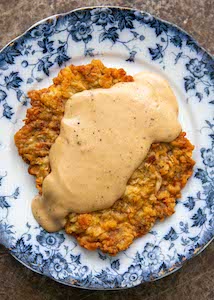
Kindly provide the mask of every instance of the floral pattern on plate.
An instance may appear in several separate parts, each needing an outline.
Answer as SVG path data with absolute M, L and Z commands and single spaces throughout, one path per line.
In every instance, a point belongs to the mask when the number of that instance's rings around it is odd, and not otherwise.
M 214 60 L 190 36 L 175 26 L 141 11 L 111 7 L 98 7 L 77 10 L 63 15 L 52 17 L 35 25 L 20 37 L 12 42 L 0 52 L 0 147 L 2 163 L 0 170 L 0 243 L 4 244 L 19 261 L 35 271 L 48 276 L 64 284 L 93 289 L 109 289 L 133 287 L 143 282 L 158 279 L 179 268 L 183 262 L 197 254 L 212 240 L 214 232 L 214 79 Z M 17 128 L 20 111 L 25 112 L 29 104 L 27 91 L 50 76 L 56 70 L 74 61 L 76 57 L 104 57 L 109 54 L 118 55 L 128 64 L 140 64 L 142 56 L 147 63 L 177 78 L 177 85 L 185 97 L 185 105 L 191 110 L 196 122 L 195 134 L 200 137 L 197 141 L 196 150 L 196 164 L 195 171 L 190 183 L 176 209 L 176 217 L 174 221 L 167 221 L 158 225 L 144 237 L 138 240 L 127 250 L 113 258 L 99 251 L 92 253 L 80 247 L 75 240 L 62 232 L 48 233 L 37 225 L 30 212 L 29 201 L 35 191 L 29 192 L 25 183 L 28 177 L 22 177 L 21 172 L 26 173 L 26 166 L 18 167 L 19 177 L 15 175 L 19 159 L 13 147 L 13 135 Z M 31 190 L 34 183 L 28 181 Z

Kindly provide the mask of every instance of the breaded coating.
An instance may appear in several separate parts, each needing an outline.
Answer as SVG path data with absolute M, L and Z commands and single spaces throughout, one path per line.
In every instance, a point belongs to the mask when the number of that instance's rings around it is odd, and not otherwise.
M 65 228 L 66 232 L 75 236 L 80 245 L 90 250 L 94 250 L 98 248 L 111 255 L 115 255 L 119 252 L 128 248 L 135 238 L 145 235 L 152 227 L 157 220 L 161 220 L 173 214 L 177 199 L 181 197 L 181 190 L 186 184 L 188 179 L 192 174 L 194 162 L 191 157 L 194 148 L 185 136 L 183 131 L 177 139 L 170 143 L 157 143 L 152 145 L 146 158 L 138 169 L 133 174 L 128 183 L 123 197 L 115 202 L 111 208 L 86 214 L 80 214 L 72 213 L 68 216 Z
M 71 213 L 67 218 L 65 229 L 67 233 L 76 237 L 80 245 L 90 250 L 100 249 L 104 252 L 115 255 L 120 251 L 127 249 L 134 239 L 147 233 L 157 220 L 161 220 L 173 214 L 177 199 L 181 196 L 181 190 L 185 185 L 193 170 L 194 162 L 191 157 L 194 148 L 182 132 L 177 139 L 170 143 L 159 143 L 153 144 L 146 158 L 140 167 L 133 174 L 128 183 L 123 197 L 115 202 L 111 208 L 95 212 L 84 214 Z M 106 68 L 99 60 L 93 60 L 90 64 L 83 66 L 69 66 L 60 71 L 59 75 L 53 80 L 53 85 L 48 88 L 29 92 L 32 107 L 28 109 L 24 125 L 15 135 L 15 142 L 20 155 L 29 165 L 29 173 L 36 176 L 36 185 L 40 193 L 42 192 L 42 184 L 45 177 L 50 173 L 49 154 L 50 148 L 59 134 L 60 128 L 60 123 L 64 113 L 65 103 L 73 94 L 84 90 L 98 88 L 108 88 L 118 82 L 128 82 L 133 81 L 132 76 L 127 76 L 123 69 Z
M 49 155 L 49 151 L 52 145 L 59 134 L 60 130 L 60 123 L 63 116 L 66 101 L 75 93 L 90 89 L 101 88 L 109 88 L 113 85 L 119 82 L 128 82 L 133 81 L 133 77 L 126 75 L 126 72 L 122 69 L 108 68 L 103 65 L 101 61 L 97 60 L 92 60 L 91 64 L 80 66 L 71 65 L 61 70 L 56 78 L 53 79 L 53 84 L 48 88 L 30 91 L 28 95 L 31 99 L 31 105 L 32 107 L 27 110 L 26 119 L 24 120 L 25 124 L 15 135 L 14 139 L 20 155 L 26 163 L 30 165 L 28 170 L 30 174 L 36 176 L 36 186 L 41 194 L 42 188 L 42 183 L 44 179 L 50 172 Z

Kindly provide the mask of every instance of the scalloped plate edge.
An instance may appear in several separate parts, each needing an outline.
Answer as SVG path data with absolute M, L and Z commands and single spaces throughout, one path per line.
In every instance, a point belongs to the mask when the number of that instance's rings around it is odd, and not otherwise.
M 88 6 L 75 9 L 68 12 L 56 14 L 45 18 L 35 23 L 26 30 L 21 34 L 7 43 L 4 47 L 0 49 L 0 53 L 12 44 L 17 40 L 25 35 L 30 30 L 45 22 L 45 21 L 53 19 L 61 16 L 65 16 L 70 14 L 76 11 L 89 9 L 96 8 L 104 8 L 102 7 L 111 8 L 131 10 L 135 10 L 142 13 L 146 13 L 156 19 L 177 29 L 190 38 L 191 38 L 194 43 L 201 49 L 205 52 L 214 60 L 214 56 L 212 55 L 203 47 L 188 33 L 180 27 L 168 21 L 164 20 L 145 11 L 134 8 L 120 6 L 108 5 L 96 5 L 94 6 Z M 181 269 L 184 264 L 191 259 L 195 257 L 203 251 L 204 251 L 209 244 L 214 240 L 214 235 L 207 243 L 196 249 L 192 256 L 186 257 L 184 261 L 171 267 L 170 269 L 163 273 L 164 274 L 157 278 L 150 278 L 150 281 L 146 281 L 149 282 L 153 282 L 163 278 Z M 78 286 L 62 282 L 52 277 L 45 274 L 41 273 L 34 269 L 29 266 L 19 259 L 8 249 L 10 254 L 18 261 L 23 265 L 29 269 L 36 273 L 47 277 L 57 282 L 58 283 L 73 287 L 78 288 L 89 290 L 115 290 L 128 289 L 132 287 L 118 288 L 101 288 L 97 289 L 92 287 L 90 288 Z M 135 286 L 137 286 L 143 283 L 147 283 L 144 281 Z

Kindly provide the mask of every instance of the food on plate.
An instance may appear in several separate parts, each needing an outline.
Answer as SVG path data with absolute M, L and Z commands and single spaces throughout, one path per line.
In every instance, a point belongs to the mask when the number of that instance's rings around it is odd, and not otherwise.
M 163 219 L 173 213 L 176 201 L 192 172 L 194 162 L 191 158 L 193 147 L 185 137 L 185 133 L 181 133 L 181 127 L 177 119 L 178 107 L 175 97 L 166 80 L 156 74 L 144 72 L 138 74 L 133 77 L 127 76 L 124 70 L 107 68 L 99 61 L 93 61 L 89 65 L 77 67 L 73 66 L 67 67 L 61 71 L 51 87 L 38 91 L 30 91 L 32 108 L 28 110 L 24 126 L 15 136 L 15 142 L 23 159 L 30 164 L 29 173 L 37 176 L 36 180 L 40 195 L 35 198 L 32 205 L 34 215 L 38 222 L 48 231 L 57 231 L 64 227 L 67 233 L 74 235 L 82 246 L 90 250 L 98 248 L 113 255 L 127 248 L 135 238 L 148 232 L 157 219 Z

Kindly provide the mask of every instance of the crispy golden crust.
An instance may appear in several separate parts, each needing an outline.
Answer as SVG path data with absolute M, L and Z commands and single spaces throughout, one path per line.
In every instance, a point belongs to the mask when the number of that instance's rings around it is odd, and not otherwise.
M 140 167 L 134 173 L 128 182 L 124 196 L 120 199 L 109 209 L 86 214 L 77 214 L 73 213 L 68 216 L 65 228 L 66 232 L 75 236 L 80 245 L 90 250 L 100 248 L 103 252 L 107 252 L 112 255 L 116 255 L 120 251 L 127 249 L 134 239 L 147 233 L 154 224 L 157 219 L 162 220 L 166 217 L 173 214 L 176 203 L 176 199 L 181 196 L 181 190 L 185 185 L 188 179 L 192 174 L 194 162 L 191 158 L 193 149 L 194 148 L 185 136 L 183 131 L 177 139 L 170 143 L 161 143 L 153 144 L 146 158 Z
M 48 88 L 30 91 L 28 94 L 31 99 L 32 108 L 28 109 L 25 121 L 25 125 L 16 133 L 14 139 L 20 155 L 29 165 L 29 173 L 36 176 L 36 185 L 40 192 L 42 191 L 42 183 L 45 177 L 50 173 L 49 154 L 50 148 L 59 134 L 60 128 L 60 123 L 64 113 L 64 109 L 66 101 L 73 94 L 85 90 L 97 88 L 108 88 L 118 82 L 126 82 L 133 81 L 132 76 L 128 76 L 123 69 L 106 68 L 99 60 L 93 60 L 90 64 L 82 66 L 76 66 L 72 65 L 65 68 L 60 71 L 57 77 L 53 79 L 53 85 Z
M 134 173 L 128 182 L 124 196 L 120 199 L 109 209 L 87 214 L 78 214 L 72 213 L 68 216 L 65 228 L 66 232 L 76 237 L 80 245 L 90 250 L 100 249 L 114 256 L 120 251 L 127 249 L 134 239 L 147 233 L 158 219 L 162 220 L 166 217 L 173 214 L 176 201 L 180 196 L 180 191 L 185 185 L 192 172 L 194 162 L 191 158 L 193 147 L 185 137 L 185 133 L 181 133 L 174 142 L 153 144 L 143 164 Z M 51 146 L 59 134 L 61 120 L 63 116 L 65 103 L 72 94 L 88 89 L 99 88 L 110 88 L 114 83 L 133 81 L 132 76 L 127 76 L 124 70 L 107 68 L 99 61 L 94 60 L 91 64 L 84 66 L 69 66 L 60 71 L 59 75 L 53 80 L 54 84 L 46 89 L 29 92 L 32 107 L 28 109 L 25 124 L 15 135 L 15 142 L 21 156 L 29 165 L 29 173 L 36 176 L 36 184 L 41 194 L 43 180 L 50 173 L 49 152 Z

